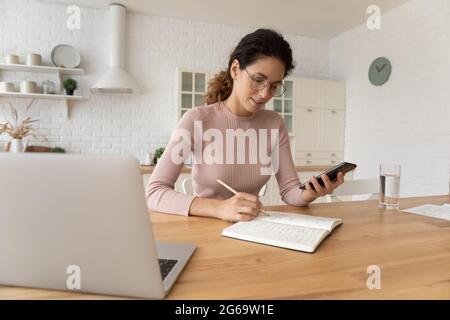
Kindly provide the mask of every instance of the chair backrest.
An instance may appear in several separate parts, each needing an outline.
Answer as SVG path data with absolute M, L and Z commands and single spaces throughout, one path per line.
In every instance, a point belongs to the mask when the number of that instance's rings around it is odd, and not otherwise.
M 265 184 L 260 190 L 258 195 L 259 197 L 263 197 L 265 195 L 267 188 L 267 184 Z
M 182 182 L 181 186 L 184 194 L 188 194 L 192 195 L 193 194 L 192 179 L 190 178 L 185 178 Z
M 368 199 L 373 199 L 377 197 L 379 193 L 379 179 L 360 179 L 358 180 L 345 180 L 344 184 L 338 187 L 329 198 L 335 200 L 339 201 L 341 199 L 337 198 L 343 196 L 364 195 L 370 195 Z

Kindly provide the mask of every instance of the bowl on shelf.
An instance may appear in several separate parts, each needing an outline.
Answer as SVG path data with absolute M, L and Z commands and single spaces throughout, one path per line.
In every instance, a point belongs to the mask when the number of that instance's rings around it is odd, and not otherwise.
M 0 81 L 0 92 L 14 92 L 15 90 L 14 83 L 5 81 Z

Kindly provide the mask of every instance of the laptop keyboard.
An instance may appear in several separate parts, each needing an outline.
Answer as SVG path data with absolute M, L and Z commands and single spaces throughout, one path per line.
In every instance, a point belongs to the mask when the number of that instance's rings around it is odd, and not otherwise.
M 169 273 L 173 268 L 178 261 L 179 260 L 167 259 L 158 259 L 162 277 L 163 281 Z

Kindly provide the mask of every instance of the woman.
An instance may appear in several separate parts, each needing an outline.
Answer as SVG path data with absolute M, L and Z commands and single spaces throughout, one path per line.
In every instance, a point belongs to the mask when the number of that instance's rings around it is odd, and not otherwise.
M 327 176 L 323 176 L 325 187 L 321 186 L 315 177 L 311 177 L 313 188 L 308 184 L 303 192 L 299 187 L 300 182 L 292 159 L 288 135 L 282 117 L 274 111 L 264 109 L 264 105 L 274 96 L 280 96 L 285 90 L 282 81 L 294 67 L 291 47 L 278 32 L 266 29 L 259 29 L 243 38 L 231 54 L 227 70 L 221 72 L 210 81 L 205 99 L 206 105 L 189 110 L 179 122 L 176 132 L 184 132 L 185 134 L 173 135 L 165 151 L 154 170 L 148 184 L 146 195 L 148 205 L 151 210 L 183 215 L 208 216 L 230 221 L 248 221 L 253 219 L 260 213 L 261 205 L 257 195 L 260 189 L 268 182 L 270 175 L 264 172 L 267 162 L 260 158 L 253 162 L 255 154 L 260 155 L 267 151 L 276 167 L 274 171 L 283 201 L 294 206 L 306 206 L 318 197 L 333 193 L 334 189 L 344 182 L 343 176 L 340 172 L 336 181 L 331 182 Z M 174 185 L 186 159 L 191 152 L 195 155 L 192 170 L 194 196 L 174 192 Z M 236 137 L 246 131 L 249 137 L 244 137 L 244 147 L 237 145 L 238 141 L 234 140 L 220 141 L 220 137 Z M 218 183 L 216 179 L 220 179 L 239 192 L 235 195 Z M 255 138 L 260 149 L 256 152 L 249 147 Z M 222 161 L 225 157 L 235 161 Z M 182 157 L 183 161 L 176 160 L 177 156 Z M 205 131 L 211 133 L 200 136 Z M 184 137 L 184 141 L 180 143 L 180 137 Z M 279 135 L 271 136 L 272 131 Z M 251 130 L 257 133 L 252 135 Z

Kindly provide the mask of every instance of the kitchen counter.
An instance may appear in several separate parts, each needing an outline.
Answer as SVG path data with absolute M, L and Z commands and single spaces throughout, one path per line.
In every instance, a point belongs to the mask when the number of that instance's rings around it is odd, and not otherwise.
M 297 173 L 298 172 L 322 172 L 332 167 L 330 166 L 296 166 Z M 140 166 L 141 174 L 152 174 L 153 170 L 154 170 L 155 166 L 142 165 Z M 181 173 L 189 173 L 191 172 L 191 168 L 186 166 L 182 169 Z

